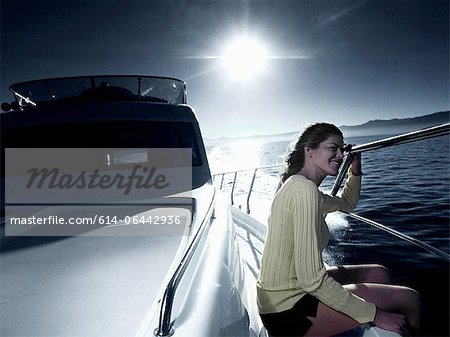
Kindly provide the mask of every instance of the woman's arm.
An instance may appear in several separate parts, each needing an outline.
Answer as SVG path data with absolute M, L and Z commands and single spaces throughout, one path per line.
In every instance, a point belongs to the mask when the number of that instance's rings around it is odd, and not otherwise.
M 316 186 L 313 182 L 303 184 L 296 194 L 292 197 L 291 211 L 293 216 L 294 238 L 294 260 L 296 275 L 299 282 L 304 290 L 316 297 L 325 304 L 352 317 L 360 323 L 364 323 L 373 321 L 375 314 L 375 305 L 367 302 L 361 298 L 353 294 L 333 279 L 328 276 L 322 259 L 320 231 L 322 224 L 322 210 L 319 201 L 320 196 Z
M 358 203 L 360 194 L 361 182 L 362 175 L 361 154 L 354 154 L 351 165 L 348 171 L 348 178 L 345 184 L 344 188 L 342 192 L 339 196 L 331 196 L 326 194 L 322 194 L 324 202 L 323 210 L 325 214 L 335 211 L 340 210 L 347 212 L 353 211 L 356 207 Z

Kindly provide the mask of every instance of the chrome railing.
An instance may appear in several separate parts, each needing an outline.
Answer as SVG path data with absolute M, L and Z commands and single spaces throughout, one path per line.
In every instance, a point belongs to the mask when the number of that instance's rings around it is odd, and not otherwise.
M 332 189 L 331 194 L 336 195 L 341 186 L 350 165 L 353 153 L 360 153 L 417 141 L 440 136 L 446 134 L 450 134 L 450 123 L 446 123 L 441 125 L 420 130 L 367 143 L 351 147 L 335 180 Z M 450 263 L 450 255 L 421 241 L 399 232 L 379 223 L 361 216 L 354 213 L 347 213 L 347 215 L 353 218 L 380 229 L 424 249 L 438 257 L 446 260 Z M 232 185 L 230 195 L 230 202 L 234 205 L 234 194 L 238 173 L 246 171 L 253 171 L 252 178 L 248 187 L 246 199 L 247 213 L 250 214 L 250 199 L 254 186 L 255 179 L 257 171 L 264 169 L 280 167 L 281 163 L 276 165 L 266 166 L 236 171 L 232 171 L 216 173 L 212 176 L 221 178 L 219 189 L 222 189 L 225 175 L 233 174 Z
M 351 153 L 361 153 L 402 144 L 426 139 L 436 137 L 450 133 L 450 123 L 440 125 L 404 134 L 383 139 L 355 146 L 351 148 Z M 336 179 L 331 192 L 332 195 L 336 195 L 342 183 L 351 161 L 350 162 L 351 156 L 347 156 L 347 160 L 345 160 Z
M 181 281 L 201 239 L 212 218 L 214 210 L 215 196 L 214 196 L 207 212 L 189 246 L 183 256 L 178 266 L 167 285 L 162 299 L 161 300 L 161 307 L 160 311 L 159 324 L 154 333 L 155 336 L 171 336 L 174 332 L 171 319 L 172 311 L 176 289 Z
M 230 202 L 231 205 L 234 205 L 235 190 L 236 186 L 237 178 L 239 173 L 253 171 L 251 181 L 248 188 L 246 196 L 246 208 L 247 214 L 250 214 L 250 199 L 254 190 L 254 185 L 257 172 L 263 170 L 275 168 L 279 168 L 282 164 L 276 164 L 274 165 L 262 166 L 254 168 L 243 169 L 235 171 L 229 171 L 217 173 L 213 174 L 213 178 L 221 177 L 220 178 L 219 190 L 223 190 L 224 179 L 226 175 L 232 174 L 233 178 L 231 183 Z
M 354 213 L 345 213 L 349 216 L 355 219 L 363 222 L 372 226 L 380 229 L 414 245 L 422 248 L 426 250 L 434 255 L 450 262 L 450 255 L 432 246 L 412 237 L 400 232 L 379 223 L 361 216 Z

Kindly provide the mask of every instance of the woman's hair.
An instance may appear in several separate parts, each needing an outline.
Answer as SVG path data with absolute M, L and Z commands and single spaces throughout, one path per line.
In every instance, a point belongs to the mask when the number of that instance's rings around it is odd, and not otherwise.
M 321 142 L 322 142 L 332 135 L 336 135 L 343 138 L 342 132 L 335 125 L 327 123 L 316 123 L 306 128 L 299 136 L 296 141 L 291 144 L 287 154 L 285 157 L 285 166 L 281 174 L 281 182 L 285 182 L 289 177 L 299 172 L 303 167 L 305 160 L 305 147 L 309 147 L 313 149 L 317 148 Z

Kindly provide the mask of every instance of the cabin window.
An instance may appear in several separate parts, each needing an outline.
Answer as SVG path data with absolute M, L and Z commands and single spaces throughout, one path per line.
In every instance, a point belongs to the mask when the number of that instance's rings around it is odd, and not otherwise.
M 96 121 L 94 122 L 77 122 L 28 126 L 16 128 L 4 128 L 2 136 L 2 147 L 7 148 L 23 147 L 38 148 L 115 148 L 109 155 L 109 164 L 126 163 L 137 163 L 147 161 L 145 148 L 190 148 L 192 152 L 192 167 L 202 166 L 202 160 L 194 128 L 191 123 L 183 122 L 110 121 Z

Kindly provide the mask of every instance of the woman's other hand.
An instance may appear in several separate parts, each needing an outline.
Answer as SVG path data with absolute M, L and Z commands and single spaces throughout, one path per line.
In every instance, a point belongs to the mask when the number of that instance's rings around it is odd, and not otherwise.
M 382 329 L 394 332 L 403 335 L 405 334 L 407 321 L 405 315 L 401 314 L 393 313 L 381 310 L 382 309 L 377 308 L 377 312 L 374 319 L 373 324 Z

